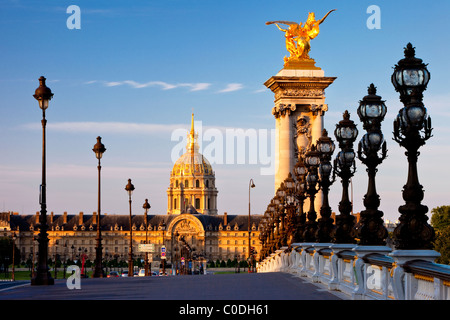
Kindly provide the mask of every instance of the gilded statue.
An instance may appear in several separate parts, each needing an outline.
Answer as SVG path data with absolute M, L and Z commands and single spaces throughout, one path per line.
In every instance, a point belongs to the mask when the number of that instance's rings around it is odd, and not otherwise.
M 289 61 L 297 61 L 312 60 L 309 56 L 310 46 L 310 40 L 315 38 L 319 33 L 319 25 L 322 24 L 331 12 L 336 11 L 336 9 L 332 9 L 320 20 L 316 20 L 313 12 L 309 13 L 307 21 L 303 24 L 302 22 L 298 23 L 289 21 L 272 21 L 266 22 L 266 25 L 275 24 L 279 30 L 285 32 L 286 44 L 286 50 L 290 53 L 290 57 L 284 57 L 285 66 Z M 288 28 L 284 29 L 278 24 L 283 24 L 288 26 Z

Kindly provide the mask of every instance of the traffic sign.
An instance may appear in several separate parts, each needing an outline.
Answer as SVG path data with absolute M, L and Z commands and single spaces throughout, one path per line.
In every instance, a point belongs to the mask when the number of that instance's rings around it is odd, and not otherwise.
M 161 248 L 161 259 L 166 259 L 166 248 L 167 247 L 163 246 Z
M 153 244 L 138 244 L 138 251 L 141 252 L 146 252 L 150 253 L 155 251 L 155 245 Z

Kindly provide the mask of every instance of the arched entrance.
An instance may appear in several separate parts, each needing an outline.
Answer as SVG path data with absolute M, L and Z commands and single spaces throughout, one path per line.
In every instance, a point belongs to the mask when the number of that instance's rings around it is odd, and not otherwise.
M 173 268 L 176 272 L 176 274 L 194 274 L 201 273 L 205 267 L 205 259 L 203 258 L 205 254 L 205 232 L 202 223 L 193 214 L 182 214 L 173 220 L 169 225 L 168 232 L 171 237 L 171 257 Z

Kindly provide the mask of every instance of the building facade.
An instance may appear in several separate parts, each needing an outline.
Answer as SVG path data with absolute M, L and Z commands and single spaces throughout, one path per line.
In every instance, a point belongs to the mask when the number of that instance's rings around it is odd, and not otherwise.
M 252 215 L 249 223 L 248 215 L 238 215 L 218 214 L 217 205 L 217 190 L 215 186 L 215 175 L 209 162 L 198 152 L 197 135 L 194 130 L 194 120 L 192 115 L 191 130 L 188 134 L 187 150 L 175 163 L 170 175 L 170 185 L 167 190 L 168 208 L 166 215 L 133 215 L 130 223 L 129 214 L 102 214 L 99 225 L 97 213 L 89 214 L 79 213 L 47 214 L 49 245 L 49 258 L 53 260 L 57 257 L 61 261 L 78 259 L 84 254 L 88 260 L 95 261 L 97 226 L 100 225 L 102 236 L 103 259 L 108 260 L 128 261 L 129 245 L 133 246 L 133 259 L 144 259 L 145 253 L 139 251 L 139 245 L 146 243 L 154 244 L 155 250 L 149 256 L 156 262 L 161 261 L 161 249 L 164 245 L 166 252 L 166 263 L 180 266 L 182 260 L 201 262 L 223 260 L 247 260 L 250 246 L 258 253 L 261 247 L 259 237 L 259 225 L 262 215 Z M 15 244 L 20 251 L 20 261 L 32 260 L 37 262 L 39 211 L 34 215 L 21 215 L 10 212 L 0 213 L 0 237 L 16 237 Z M 130 232 L 132 232 L 132 245 L 130 242 Z

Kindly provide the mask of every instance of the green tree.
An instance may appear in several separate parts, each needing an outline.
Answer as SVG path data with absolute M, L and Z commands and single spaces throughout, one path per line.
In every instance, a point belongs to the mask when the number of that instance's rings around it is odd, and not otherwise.
M 440 253 L 441 255 L 436 261 L 437 263 L 446 264 L 450 264 L 450 226 L 447 226 L 446 228 L 442 230 L 438 230 L 436 233 L 436 238 L 434 243 L 434 247 L 436 251 Z
M 435 230 L 436 236 L 434 243 L 434 249 L 442 255 L 436 261 L 437 263 L 446 264 L 450 264 L 450 206 L 441 206 L 435 208 L 431 210 L 432 215 L 431 220 L 431 224 Z

